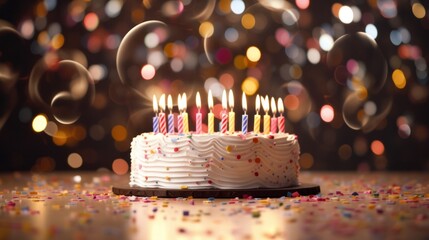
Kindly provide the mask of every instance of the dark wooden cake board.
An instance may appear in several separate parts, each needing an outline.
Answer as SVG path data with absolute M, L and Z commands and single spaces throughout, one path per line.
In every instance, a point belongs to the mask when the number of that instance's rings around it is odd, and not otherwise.
M 133 196 L 150 197 L 155 196 L 163 198 L 191 197 L 198 198 L 207 198 L 211 197 L 218 198 L 233 198 L 237 197 L 241 198 L 247 196 L 251 196 L 255 198 L 278 197 L 287 196 L 297 191 L 301 195 L 315 195 L 320 193 L 320 186 L 316 184 L 304 183 L 300 183 L 300 185 L 291 187 L 268 189 L 171 189 L 151 188 L 131 187 L 126 185 L 120 186 L 113 186 L 112 189 L 113 193 L 120 195 Z

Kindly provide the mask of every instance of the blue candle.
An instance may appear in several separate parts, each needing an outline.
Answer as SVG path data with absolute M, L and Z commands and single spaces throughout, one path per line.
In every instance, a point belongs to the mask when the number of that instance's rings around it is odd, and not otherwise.
M 242 98 L 242 105 L 244 113 L 242 116 L 242 132 L 243 134 L 247 134 L 248 128 L 248 115 L 246 114 L 247 108 L 247 102 L 245 93 L 243 91 Z

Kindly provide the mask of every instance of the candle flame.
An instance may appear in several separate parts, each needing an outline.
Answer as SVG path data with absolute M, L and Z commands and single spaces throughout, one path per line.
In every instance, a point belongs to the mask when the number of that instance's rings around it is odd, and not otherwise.
M 230 89 L 228 98 L 229 106 L 231 109 L 232 112 L 234 105 L 234 98 L 232 89 Z
M 261 98 L 262 104 L 262 106 L 266 114 L 268 114 L 269 108 L 269 100 L 267 95 L 265 98 L 261 97 L 262 99 Z
M 213 98 L 211 90 L 209 90 L 208 95 L 208 106 L 210 110 L 211 112 L 213 108 Z
M 244 113 L 246 113 L 247 109 L 247 101 L 245 93 L 243 91 L 242 96 L 242 105 Z
M 222 106 L 223 110 L 226 110 L 227 108 L 227 101 L 226 92 L 227 91 L 223 90 L 222 97 Z
M 199 110 L 201 107 L 201 98 L 199 92 L 197 92 L 196 95 L 196 105 Z
M 255 107 L 256 113 L 258 113 L 260 109 L 260 97 L 258 93 L 256 97 Z
M 182 99 L 181 101 L 182 97 L 181 99 L 181 94 L 179 94 L 178 97 L 178 109 L 181 113 L 182 109 Z
M 165 94 L 162 94 L 159 101 L 159 105 L 161 109 L 161 113 L 163 111 L 165 111 L 166 105 L 165 98 Z
M 158 111 L 158 106 L 157 99 L 155 95 L 153 95 L 153 109 L 156 114 Z
M 278 98 L 278 103 L 277 101 L 278 106 L 278 110 L 281 115 L 284 111 L 284 106 L 283 102 L 281 98 Z
M 171 113 L 173 106 L 173 104 L 171 95 L 169 94 L 167 98 L 167 102 L 168 108 L 170 111 Z
M 182 108 L 186 113 L 187 105 L 187 98 L 186 93 L 183 93 L 182 96 L 182 100 L 181 98 L 182 102 Z
M 277 114 L 277 110 L 276 103 L 274 97 L 272 97 L 271 100 L 271 110 L 274 116 L 275 116 L 276 112 Z

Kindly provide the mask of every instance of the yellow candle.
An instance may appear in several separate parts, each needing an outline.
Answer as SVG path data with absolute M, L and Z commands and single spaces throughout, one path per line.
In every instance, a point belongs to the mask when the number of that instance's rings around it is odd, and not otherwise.
M 260 107 L 260 97 L 258 94 L 256 97 L 255 107 L 256 113 L 254 117 L 254 133 L 260 133 L 260 117 L 259 113 Z
M 269 109 L 269 100 L 267 95 L 264 100 L 263 98 L 263 108 L 265 112 L 264 119 L 264 134 L 269 134 L 270 132 L 270 123 L 271 119 L 268 113 Z
M 210 110 L 210 112 L 208 114 L 208 132 L 209 134 L 213 134 L 214 132 L 214 115 L 212 111 L 213 111 L 213 99 L 212 95 L 211 90 L 209 90 L 208 95 L 208 106 Z
M 189 133 L 189 126 L 188 119 L 188 115 L 186 111 L 187 105 L 187 100 L 186 93 L 183 93 L 182 96 L 182 105 L 183 111 L 182 115 L 183 119 L 183 130 L 185 134 Z
M 229 122 L 229 133 L 231 133 L 231 134 L 235 132 L 235 112 L 233 111 L 234 103 L 234 99 L 232 90 L 230 90 L 229 93 L 229 98 L 228 100 L 230 109 L 231 109 L 228 116 Z

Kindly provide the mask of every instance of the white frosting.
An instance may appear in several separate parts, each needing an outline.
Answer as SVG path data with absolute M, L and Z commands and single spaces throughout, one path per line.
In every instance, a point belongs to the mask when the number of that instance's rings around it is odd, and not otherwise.
M 135 137 L 131 144 L 131 169 L 130 186 L 135 187 L 176 189 L 186 188 L 193 189 L 215 188 L 226 189 L 276 188 L 298 185 L 299 161 L 300 147 L 295 135 L 284 133 L 269 135 L 256 134 L 250 133 L 245 135 L 237 134 L 195 134 L 189 135 L 144 133 Z

